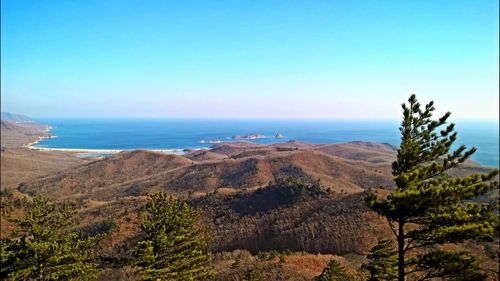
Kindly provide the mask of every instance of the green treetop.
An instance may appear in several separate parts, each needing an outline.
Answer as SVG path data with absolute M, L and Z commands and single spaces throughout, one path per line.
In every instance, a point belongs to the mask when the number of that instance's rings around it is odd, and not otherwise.
M 468 239 L 494 239 L 494 230 L 498 225 L 498 219 L 493 214 L 494 204 L 482 203 L 475 199 L 479 196 L 488 194 L 498 187 L 498 182 L 491 181 L 499 174 L 497 169 L 488 174 L 475 174 L 464 177 L 452 177 L 447 174 L 448 170 L 457 167 L 471 156 L 477 149 L 467 149 L 463 145 L 452 151 L 452 146 L 457 138 L 453 123 L 447 124 L 450 112 L 436 120 L 431 119 L 434 108 L 432 101 L 422 108 L 413 94 L 403 106 L 403 119 L 400 129 L 402 137 L 396 160 L 392 165 L 394 178 L 397 187 L 387 198 L 380 200 L 372 193 L 367 199 L 367 203 L 370 208 L 387 218 L 397 241 L 398 263 L 398 280 L 403 281 L 407 275 L 411 274 L 423 280 L 435 277 L 446 279 L 455 278 L 457 272 L 444 269 L 451 264 L 463 264 L 470 277 L 476 267 L 471 258 L 463 253 L 449 253 L 441 251 L 437 246 L 447 243 L 460 243 Z M 479 280 L 480 274 L 473 280 Z
M 140 242 L 137 255 L 138 260 L 137 264 L 144 267 L 144 280 L 208 280 L 212 278 L 213 274 L 209 264 L 209 257 L 207 253 L 207 246 L 208 238 L 202 226 L 199 222 L 201 212 L 185 203 L 181 202 L 173 196 L 161 192 L 149 196 L 144 213 L 142 228 L 146 236 L 144 240 Z
M 367 281 L 375 281 L 384 280 L 388 281 L 397 279 L 397 256 L 395 251 L 390 241 L 386 240 L 379 240 L 378 244 L 373 247 L 367 257 L 367 262 L 362 265 L 361 270 L 368 273 L 368 277 Z
M 334 260 L 331 260 L 325 268 L 320 275 L 314 278 L 314 281 L 354 281 L 355 279 L 353 276 L 346 272 L 343 266 L 338 262 Z
M 12 236 L 15 238 L 6 238 L 1 240 L 1 260 L 0 279 L 17 280 L 93 280 L 98 272 L 97 253 L 98 242 L 103 236 L 97 236 L 84 238 L 78 233 L 67 229 L 72 226 L 72 209 L 66 204 L 59 206 L 37 195 L 33 200 L 33 204 L 24 218 L 18 219 L 9 218 L 18 225 L 18 231 Z

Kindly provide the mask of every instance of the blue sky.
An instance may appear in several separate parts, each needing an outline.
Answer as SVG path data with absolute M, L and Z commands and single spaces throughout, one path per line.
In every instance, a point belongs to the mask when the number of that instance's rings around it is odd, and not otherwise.
M 434 100 L 439 111 L 451 110 L 455 118 L 498 119 L 499 59 L 498 0 L 469 1 L 280 1 L 276 0 L 228 1 L 144 1 L 112 0 L 32 1 L 2 0 L 1 65 L 2 110 L 21 113 L 37 117 L 163 117 L 242 118 L 400 118 L 400 104 L 413 92 L 423 101 Z

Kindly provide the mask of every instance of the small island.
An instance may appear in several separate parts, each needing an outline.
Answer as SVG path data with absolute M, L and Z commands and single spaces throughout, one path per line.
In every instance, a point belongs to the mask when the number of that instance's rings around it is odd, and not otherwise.
M 238 135 L 232 136 L 232 139 L 237 140 L 248 140 L 261 139 L 266 138 L 265 136 L 260 134 L 252 133 L 253 134 L 243 135 Z
M 224 142 L 220 140 L 200 140 L 199 143 L 202 144 L 218 144 Z

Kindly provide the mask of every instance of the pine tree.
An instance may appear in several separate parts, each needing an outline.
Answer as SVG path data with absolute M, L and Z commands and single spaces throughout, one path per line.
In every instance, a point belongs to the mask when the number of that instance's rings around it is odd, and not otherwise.
M 72 226 L 72 211 L 68 204 L 57 205 L 37 195 L 33 200 L 33 204 L 24 218 L 18 219 L 8 218 L 18 225 L 18 229 L 13 238 L 1 239 L 1 260 L 0 279 L 21 280 L 93 280 L 98 272 L 98 265 L 96 261 L 98 243 L 102 236 L 96 236 L 84 238 L 78 233 L 67 229 Z
M 420 256 L 418 262 L 416 265 L 416 270 L 423 272 L 425 272 L 424 279 L 441 278 L 445 277 L 447 279 L 455 281 L 463 281 L 486 280 L 486 275 L 481 270 L 476 259 L 466 252 L 449 252 L 438 250 L 436 250 Z
M 391 242 L 387 240 L 379 240 L 378 244 L 371 249 L 369 254 L 367 257 L 368 261 L 362 265 L 361 270 L 368 273 L 368 281 L 389 280 L 397 280 L 397 256 Z
M 453 274 L 442 267 L 455 263 L 459 260 L 473 272 L 476 268 L 470 258 L 462 253 L 452 253 L 440 254 L 439 246 L 448 243 L 460 243 L 468 239 L 494 239 L 494 229 L 498 224 L 498 220 L 493 213 L 495 207 L 491 204 L 481 203 L 475 199 L 479 196 L 488 194 L 498 187 L 498 183 L 493 181 L 499 171 L 495 170 L 488 174 L 476 174 L 464 177 L 451 177 L 446 173 L 452 168 L 457 167 L 471 156 L 476 150 L 475 148 L 467 150 L 463 145 L 451 152 L 452 146 L 457 138 L 453 123 L 447 124 L 450 112 L 435 121 L 431 119 L 434 108 L 432 100 L 423 109 L 413 94 L 408 100 L 409 104 L 403 104 L 403 119 L 400 129 L 402 137 L 396 160 L 392 165 L 394 178 L 397 187 L 387 198 L 380 200 L 372 193 L 367 199 L 368 206 L 386 218 L 397 240 L 398 262 L 398 280 L 403 281 L 407 275 L 414 274 L 421 279 L 427 279 L 432 277 L 453 278 Z
M 181 202 L 173 196 L 161 192 L 149 196 L 145 209 L 142 227 L 146 237 L 143 241 L 139 242 L 137 254 L 138 260 L 137 264 L 144 267 L 144 280 L 210 280 L 214 275 L 209 265 L 209 257 L 207 253 L 207 247 L 208 237 L 199 221 L 201 212 L 185 203 Z
M 338 262 L 334 260 L 331 260 L 328 264 L 327 266 L 320 275 L 314 278 L 314 281 L 354 281 L 355 279 L 354 277 L 346 272 L 344 267 Z

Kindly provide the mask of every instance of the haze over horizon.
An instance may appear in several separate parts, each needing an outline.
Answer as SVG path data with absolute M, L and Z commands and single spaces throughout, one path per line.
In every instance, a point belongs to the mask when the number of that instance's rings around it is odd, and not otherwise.
M 112 117 L 310 119 L 400 119 L 400 105 L 414 92 L 422 103 L 434 100 L 439 113 L 451 110 L 453 119 L 499 119 L 499 56 L 498 1 L 386 1 L 382 6 L 375 1 L 332 2 L 328 1 L 221 1 L 217 2 L 199 1 L 25 1 L 3 0 L 1 10 L 1 110 L 36 117 Z

